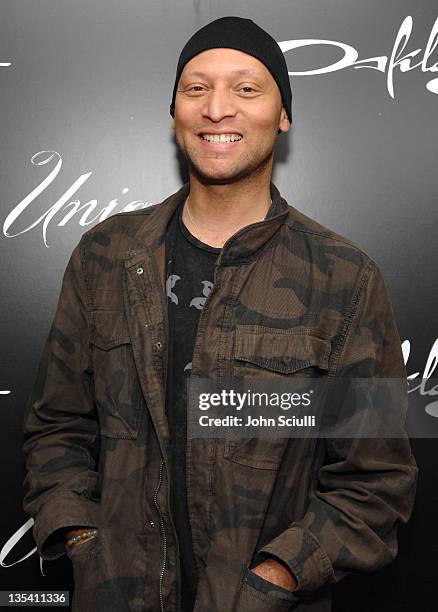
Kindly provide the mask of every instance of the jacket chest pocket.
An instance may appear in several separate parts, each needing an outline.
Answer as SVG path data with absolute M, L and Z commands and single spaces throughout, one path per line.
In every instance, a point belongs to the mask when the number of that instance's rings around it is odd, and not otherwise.
M 319 330 L 306 327 L 297 327 L 283 330 L 256 325 L 241 325 L 236 327 L 232 371 L 233 384 L 240 390 L 265 394 L 269 399 L 256 413 L 268 419 L 278 414 L 278 407 L 270 413 L 269 401 L 272 393 L 279 395 L 283 393 L 303 393 L 309 390 L 309 379 L 325 377 L 328 373 L 331 344 L 327 335 Z M 260 434 L 246 439 L 233 431 L 228 434 L 223 457 L 243 465 L 265 469 L 278 469 L 290 438 L 285 430 L 281 430 L 277 427 L 271 437 L 265 436 L 266 426 L 259 429 Z M 300 415 L 297 407 L 295 414 Z M 251 407 L 246 408 L 251 413 Z M 287 412 L 294 413 L 294 409 Z
M 95 398 L 99 416 L 101 434 L 113 438 L 137 438 L 140 426 L 143 402 L 143 398 L 133 356 L 131 342 L 123 311 L 100 310 L 92 312 L 92 321 L 90 339 L 93 355 L 94 388 Z
M 241 325 L 236 328 L 234 356 L 234 374 L 237 378 L 246 377 L 274 380 L 285 380 L 292 375 L 296 378 L 303 377 L 316 377 L 325 375 L 329 367 L 329 358 L 331 350 L 331 344 L 328 337 L 321 330 L 305 327 L 296 327 L 284 330 L 254 325 Z

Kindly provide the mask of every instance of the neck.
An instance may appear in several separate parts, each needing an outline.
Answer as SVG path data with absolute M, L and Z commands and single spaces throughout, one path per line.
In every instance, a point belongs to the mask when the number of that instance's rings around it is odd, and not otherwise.
M 258 182 L 252 182 L 225 184 L 206 184 L 191 176 L 188 208 L 186 203 L 183 210 L 183 221 L 190 232 L 203 242 L 214 247 L 222 247 L 229 238 L 242 228 L 250 224 L 263 220 L 268 212 L 271 202 L 269 185 L 270 177 Z

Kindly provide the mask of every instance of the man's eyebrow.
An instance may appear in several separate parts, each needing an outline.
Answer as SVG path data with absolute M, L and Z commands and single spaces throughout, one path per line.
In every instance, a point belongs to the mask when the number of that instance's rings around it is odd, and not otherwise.
M 250 75 L 262 77 L 261 73 L 256 69 L 237 69 L 233 71 L 232 70 L 231 74 L 235 74 L 243 76 Z M 186 78 L 190 78 L 195 77 L 208 78 L 209 75 L 200 71 L 192 71 L 183 76 Z

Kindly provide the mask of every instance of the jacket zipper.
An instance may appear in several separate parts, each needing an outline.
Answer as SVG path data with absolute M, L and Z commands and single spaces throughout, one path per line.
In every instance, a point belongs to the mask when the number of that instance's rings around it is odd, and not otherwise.
M 169 329 L 168 304 L 167 292 L 165 287 L 160 286 L 162 299 L 163 309 L 165 321 L 165 329 L 166 333 L 165 344 L 166 356 L 165 360 L 164 383 L 164 401 L 166 405 L 167 384 L 169 357 L 169 340 L 170 336 Z M 168 515 L 178 553 L 178 560 L 180 557 L 179 543 L 172 515 L 171 509 L 169 477 L 167 480 L 167 493 Z M 180 610 L 181 586 L 181 574 L 179 560 L 176 565 L 177 583 L 177 610 Z M 154 258 L 153 260 L 156 276 L 159 280 L 159 271 Z M 163 525 L 164 547 L 167 550 L 165 536 L 164 527 Z M 165 267 L 167 271 L 167 253 L 165 253 Z M 168 477 L 170 473 L 166 464 L 165 466 Z M 163 569 L 163 573 L 164 575 L 165 564 L 164 562 Z M 161 581 L 160 583 L 160 594 L 161 592 Z M 161 465 L 164 465 L 164 460 Z M 161 612 L 164 612 L 163 607 Z M 160 595 L 160 601 L 162 599 Z
M 164 385 L 164 401 L 166 401 L 167 385 L 167 375 L 169 356 L 169 330 L 168 309 L 166 288 L 161 286 L 159 269 L 153 256 L 150 259 L 154 269 L 155 277 L 159 286 L 165 322 L 166 339 L 165 340 L 165 362 L 166 362 L 163 380 Z M 164 612 L 164 607 L 162 591 L 162 585 L 166 566 L 167 548 L 167 544 L 164 521 L 156 497 L 162 481 L 163 466 L 167 467 L 166 462 L 162 459 L 160 467 L 160 476 L 159 483 L 154 498 L 154 502 L 159 514 L 161 531 L 163 538 L 163 556 L 164 556 L 162 569 L 160 574 L 159 591 L 161 612 Z M 168 485 L 167 490 L 167 499 L 169 511 L 169 518 L 177 548 L 179 549 L 179 544 L 170 509 L 170 493 Z M 181 580 L 179 562 L 177 568 L 178 597 L 180 597 L 180 582 Z M 164 452 L 161 440 L 159 438 L 159 443 L 163 456 Z M 179 601 L 177 606 L 179 610 Z M 165 256 L 167 262 L 167 254 Z
M 164 523 L 159 505 L 157 499 L 158 492 L 161 486 L 164 462 L 162 459 L 160 467 L 159 481 L 154 493 L 154 503 L 159 515 L 160 525 L 161 532 L 163 537 L 163 563 L 160 574 L 159 586 L 159 590 L 160 606 L 161 612 L 164 612 L 164 608 L 162 588 L 162 584 L 165 570 L 166 566 L 167 556 L 167 543 Z

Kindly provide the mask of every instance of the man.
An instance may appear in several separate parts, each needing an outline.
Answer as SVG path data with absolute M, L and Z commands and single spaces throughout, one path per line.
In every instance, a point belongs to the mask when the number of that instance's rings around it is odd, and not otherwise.
M 74 564 L 74 610 L 235 612 L 322 611 L 330 609 L 330 586 L 352 570 L 372 571 L 390 562 L 397 553 L 397 528 L 412 512 L 417 470 L 406 436 L 392 439 L 311 438 L 280 440 L 187 437 L 187 379 L 197 376 L 221 386 L 243 374 L 282 383 L 296 376 L 406 378 L 400 343 L 386 287 L 375 261 L 350 241 L 324 227 L 287 204 L 271 181 L 276 138 L 289 130 L 291 123 L 291 92 L 285 59 L 274 39 L 251 20 L 228 16 L 212 22 L 194 34 L 180 54 L 171 108 L 177 144 L 187 160 L 190 180 L 177 193 L 146 209 L 114 215 L 85 233 L 67 265 L 56 313 L 25 420 L 26 479 L 24 509 L 35 517 L 34 534 L 41 557 L 54 560 L 66 551 Z

